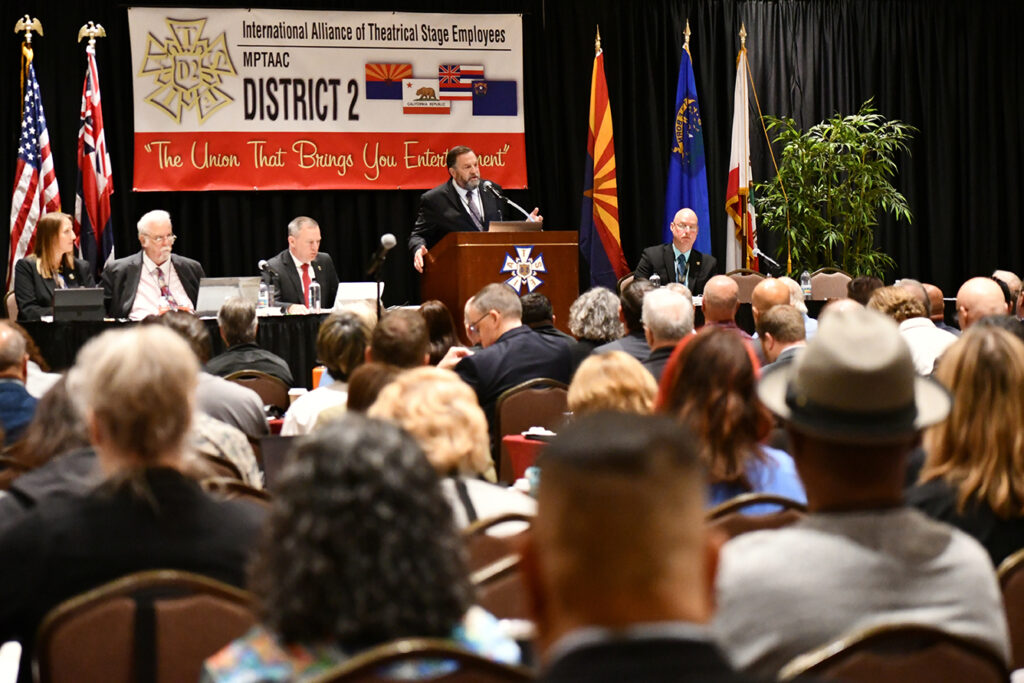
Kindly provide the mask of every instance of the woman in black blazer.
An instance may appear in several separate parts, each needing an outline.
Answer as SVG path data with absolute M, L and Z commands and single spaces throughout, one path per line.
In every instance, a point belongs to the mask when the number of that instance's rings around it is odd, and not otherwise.
M 55 289 L 62 288 L 95 286 L 89 263 L 73 256 L 75 237 L 71 216 L 56 211 L 42 216 L 37 223 L 34 254 L 26 257 L 16 263 L 14 289 L 17 304 L 19 321 L 39 321 L 42 316 L 51 314 Z

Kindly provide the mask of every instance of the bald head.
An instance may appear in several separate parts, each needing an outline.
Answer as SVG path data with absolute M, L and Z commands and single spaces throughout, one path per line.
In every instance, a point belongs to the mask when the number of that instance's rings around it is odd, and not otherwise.
M 1015 273 L 1005 270 L 995 270 L 991 276 L 1005 282 L 1010 292 L 1011 299 L 1015 301 L 1019 297 L 1022 287 L 1022 281 Z
M 733 321 L 739 306 L 738 293 L 738 284 L 731 278 L 724 275 L 715 275 L 705 285 L 702 303 L 705 322 L 710 323 Z
M 927 293 L 929 300 L 930 319 L 935 322 L 942 322 L 944 319 L 944 308 L 943 293 L 941 289 L 934 285 L 929 283 L 923 283 L 922 285 Z
M 858 310 L 864 308 L 863 304 L 852 298 L 834 299 L 828 302 L 821 310 L 818 317 L 819 321 L 823 319 L 828 314 Z
M 685 253 L 690 251 L 697 236 L 699 227 L 696 213 L 688 208 L 683 208 L 676 213 L 670 227 L 673 237 L 673 243 L 679 251 Z
M 957 308 L 960 327 L 964 331 L 979 320 L 989 315 L 1007 315 L 1007 308 L 1003 292 L 999 285 L 990 278 L 982 277 L 976 277 L 968 280 L 962 285 L 957 294 Z
M 767 278 L 756 285 L 752 293 L 752 312 L 756 324 L 760 315 L 777 305 L 790 304 L 790 292 L 788 286 L 780 280 L 772 278 Z
M 9 321 L 1 321 L 0 326 L 0 377 L 17 379 L 22 382 L 26 381 L 28 356 L 26 341 L 22 334 Z

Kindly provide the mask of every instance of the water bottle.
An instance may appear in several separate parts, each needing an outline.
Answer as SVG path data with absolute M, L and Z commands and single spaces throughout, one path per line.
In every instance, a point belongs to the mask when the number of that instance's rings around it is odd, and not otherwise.
M 661 280 L 660 276 L 656 273 L 652 273 L 650 277 L 649 276 L 649 280 L 654 287 L 661 287 Z
M 321 307 L 321 287 L 319 283 L 313 280 L 309 287 L 309 308 L 312 313 L 320 313 Z
M 263 310 L 267 309 L 270 305 L 270 292 L 269 287 L 265 281 L 261 281 L 259 285 L 259 291 L 258 295 L 257 308 Z
M 808 271 L 804 270 L 800 276 L 800 286 L 805 299 L 810 299 L 812 287 L 811 286 L 811 278 Z

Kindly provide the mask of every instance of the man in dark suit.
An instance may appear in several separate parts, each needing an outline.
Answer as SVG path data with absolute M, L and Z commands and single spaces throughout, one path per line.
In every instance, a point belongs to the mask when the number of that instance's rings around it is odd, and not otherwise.
M 142 249 L 136 254 L 112 261 L 103 269 L 102 282 L 107 311 L 112 317 L 138 320 L 172 309 L 194 310 L 198 295 L 200 281 L 205 275 L 203 268 L 197 261 L 171 253 L 175 240 L 170 215 L 164 210 L 153 210 L 143 215 L 137 223 L 138 236 Z
M 642 364 L 652 375 L 659 383 L 665 367 L 677 344 L 683 339 L 694 332 L 694 308 L 686 297 L 667 288 L 659 288 L 647 293 L 643 301 L 642 319 L 647 341 L 651 352 L 642 362 Z
M 673 282 L 680 282 L 686 285 L 694 295 L 701 295 L 707 281 L 716 270 L 717 260 L 712 256 L 692 249 L 699 230 L 697 215 L 690 209 L 684 208 L 677 212 L 670 226 L 673 237 L 672 243 L 653 246 L 643 250 L 638 266 L 634 272 L 635 277 L 650 279 L 652 275 L 657 274 L 662 284 Z
M 455 146 L 450 149 L 445 157 L 450 178 L 447 182 L 426 192 L 421 196 L 415 224 L 409 242 L 415 269 L 422 273 L 427 252 L 449 232 L 470 231 L 486 231 L 489 222 L 503 220 L 504 201 L 498 198 L 501 188 L 495 184 L 498 193 L 487 191 L 480 187 L 481 179 L 477 156 L 471 148 L 464 146 Z M 536 207 L 530 215 L 530 220 L 542 221 L 539 211 Z
M 254 370 L 266 373 L 279 379 L 291 388 L 294 383 L 290 367 L 286 361 L 271 351 L 261 348 L 257 343 L 258 321 L 254 304 L 239 297 L 234 297 L 225 301 L 219 310 L 217 316 L 220 335 L 228 349 L 206 362 L 206 371 L 211 374 L 223 377 L 242 370 Z
M 685 427 L 667 418 L 606 413 L 583 417 L 564 428 L 539 456 L 543 474 L 538 497 L 538 511 L 521 564 L 534 618 L 543 665 L 539 680 L 546 683 L 642 681 L 646 683 L 723 683 L 749 680 L 732 670 L 704 626 L 712 617 L 715 567 L 720 538 L 707 534 L 704 519 L 705 486 L 694 435 Z
M 325 309 L 333 308 L 339 284 L 339 280 L 331 257 L 326 253 L 320 252 L 321 232 L 319 225 L 314 219 L 299 215 L 288 224 L 288 248 L 269 260 L 261 276 L 274 293 L 274 302 L 288 313 L 304 313 L 309 311 L 309 288 L 313 281 L 319 283 L 321 290 L 320 306 Z

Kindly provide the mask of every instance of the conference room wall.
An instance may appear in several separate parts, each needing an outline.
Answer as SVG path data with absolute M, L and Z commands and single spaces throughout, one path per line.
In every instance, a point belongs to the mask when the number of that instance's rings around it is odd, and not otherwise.
M 635 264 L 642 248 L 661 239 L 663 198 L 683 24 L 689 18 L 703 120 L 714 253 L 724 253 L 726 221 L 724 202 L 739 24 L 746 22 L 751 69 L 763 112 L 791 115 L 807 126 L 837 111 L 850 112 L 872 95 L 880 111 L 921 128 L 896 180 L 915 213 L 912 226 L 882 220 L 879 242 L 899 263 L 898 275 L 911 274 L 940 284 L 948 294 L 966 277 L 1000 267 L 1024 269 L 1021 230 L 1022 93 L 1016 82 L 1024 64 L 1012 33 L 1024 17 L 1023 3 L 938 0 L 833 0 L 820 2 L 711 0 L 622 2 L 613 0 L 495 0 L 485 4 L 460 0 L 407 1 L 385 6 L 396 11 L 522 12 L 524 27 L 526 128 L 530 190 L 510 194 L 524 206 L 540 206 L 550 228 L 578 228 L 595 23 L 601 26 L 615 134 L 622 239 L 628 262 Z M 323 248 L 333 255 L 342 279 L 359 279 L 382 232 L 394 232 L 401 242 L 384 268 L 387 304 L 418 302 L 418 283 L 404 243 L 411 229 L 419 191 L 131 192 L 132 140 L 131 67 L 125 6 L 96 0 L 82 0 L 71 6 L 47 2 L 8 3 L 10 26 L 25 11 L 42 20 L 46 36 L 35 38 L 37 75 L 43 95 L 65 210 L 73 209 L 76 141 L 84 64 L 83 46 L 74 43 L 80 25 L 91 19 L 109 30 L 98 50 L 107 138 L 114 168 L 113 214 L 118 255 L 136 251 L 135 220 L 148 209 L 164 208 L 172 213 L 180 239 L 174 250 L 201 260 L 210 275 L 254 273 L 257 260 L 285 248 L 285 224 L 298 213 L 316 217 L 324 229 Z M 13 181 L 20 112 L 18 97 L 19 37 L 6 28 L 0 36 L 0 188 L 9 193 Z M 772 171 L 762 132 L 751 130 L 754 177 L 764 178 Z M 294 7 L 314 9 L 386 9 L 377 3 L 304 2 Z M 223 6 L 223 2 L 155 3 L 162 6 Z M 762 228 L 761 248 L 774 251 L 775 238 Z M 8 231 L 0 229 L 0 248 L 8 252 Z M 279 2 L 249 2 L 245 6 L 283 6 Z

